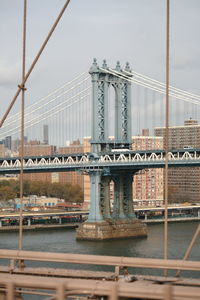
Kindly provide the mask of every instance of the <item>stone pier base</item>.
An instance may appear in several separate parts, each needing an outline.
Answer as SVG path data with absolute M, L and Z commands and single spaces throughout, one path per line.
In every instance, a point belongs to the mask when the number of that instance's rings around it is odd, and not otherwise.
M 139 237 L 143 237 L 147 236 L 147 232 L 146 225 L 139 220 L 137 219 L 120 219 L 118 220 L 106 220 L 99 222 L 88 222 L 82 223 L 79 227 L 76 232 L 77 233 L 76 238 L 80 240 L 100 240 L 120 238 Z

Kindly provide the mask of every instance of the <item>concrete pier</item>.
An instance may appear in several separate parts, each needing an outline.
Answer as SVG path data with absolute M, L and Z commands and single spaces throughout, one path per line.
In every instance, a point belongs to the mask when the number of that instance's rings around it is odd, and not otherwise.
M 147 231 L 146 224 L 142 223 L 140 220 L 136 219 L 130 219 L 126 218 L 128 219 L 108 220 L 104 220 L 100 222 L 86 222 L 81 224 L 77 230 L 77 236 L 76 234 L 77 239 L 82 240 L 98 240 L 115 239 L 119 238 L 142 237 L 146 237 L 147 235 Z

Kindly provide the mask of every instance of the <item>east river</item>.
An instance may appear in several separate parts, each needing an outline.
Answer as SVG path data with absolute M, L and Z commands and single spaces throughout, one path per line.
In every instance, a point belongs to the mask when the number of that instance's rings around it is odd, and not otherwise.
M 163 224 L 155 224 L 151 225 L 148 225 L 148 238 L 132 238 L 119 240 L 97 241 L 76 241 L 76 233 L 74 229 L 60 229 L 36 231 L 24 231 L 23 248 L 25 250 L 71 253 L 120 256 L 135 257 L 160 258 L 163 258 Z M 172 259 L 182 259 L 187 248 L 195 232 L 199 222 L 169 223 L 169 242 L 168 246 L 169 252 L 168 257 Z M 0 232 L 0 249 L 17 249 L 18 245 L 18 232 Z M 194 246 L 190 256 L 190 260 L 200 260 L 200 236 L 199 236 Z M 96 270 L 109 270 L 109 267 L 98 266 Z M 45 263 L 45 266 L 59 267 L 61 265 Z M 138 273 L 147 272 L 144 270 L 134 270 Z M 200 277 L 200 274 L 195 273 L 194 277 Z M 190 273 L 185 272 L 185 276 L 190 276 Z M 34 265 L 37 266 L 40 264 L 35 262 Z M 61 267 L 67 267 L 67 265 L 62 265 Z M 93 265 L 90 269 L 94 269 Z M 157 274 L 161 274 L 157 270 Z M 76 267 L 81 268 L 81 265 Z M 150 272 L 152 274 L 156 274 L 154 273 Z

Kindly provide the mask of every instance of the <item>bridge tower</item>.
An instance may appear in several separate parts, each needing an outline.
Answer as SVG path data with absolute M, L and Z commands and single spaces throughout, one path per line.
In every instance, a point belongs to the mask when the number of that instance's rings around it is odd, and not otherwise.
M 114 151 L 123 151 L 131 149 L 131 83 L 125 78 L 131 72 L 128 62 L 123 72 L 118 61 L 114 72 L 110 72 L 104 59 L 102 67 L 98 66 L 95 58 L 89 72 L 92 79 L 92 120 L 91 149 L 90 160 L 98 160 L 101 154 L 109 153 L 113 155 Z M 90 177 L 90 210 L 88 220 L 77 229 L 77 239 L 105 239 L 136 236 L 146 236 L 146 226 L 139 221 L 135 216 L 133 209 L 132 192 L 133 171 L 128 169 L 104 168 L 90 168 L 86 170 Z M 115 116 L 114 133 L 114 137 L 109 137 L 109 124 L 110 120 L 109 115 L 109 90 L 112 85 L 115 95 L 113 111 Z M 112 208 L 110 198 L 110 184 L 112 180 L 114 187 L 114 199 Z M 129 75 L 130 79 L 133 76 Z

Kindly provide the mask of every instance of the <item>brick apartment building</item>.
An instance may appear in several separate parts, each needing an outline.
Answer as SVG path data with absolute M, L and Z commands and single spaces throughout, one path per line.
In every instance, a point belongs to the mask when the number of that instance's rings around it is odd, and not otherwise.
M 36 156 L 47 155 L 51 155 L 55 154 L 56 151 L 56 147 L 51 145 L 45 145 L 40 143 L 39 141 L 35 140 L 36 141 L 31 141 L 24 145 L 24 156 Z M 26 180 L 37 181 L 52 182 L 53 174 L 54 173 L 50 173 L 46 172 L 48 173 L 36 173 L 24 174 L 24 179 Z M 19 156 L 21 152 L 20 148 L 19 147 Z
M 80 173 L 76 172 L 62 172 L 58 173 L 59 178 L 59 182 L 64 183 L 69 183 L 73 185 L 74 185 L 78 184 L 83 190 L 84 181 L 83 177 Z M 67 146 L 61 147 L 58 149 L 58 153 L 60 154 L 75 153 L 82 153 L 84 152 L 84 148 L 83 144 L 81 144 L 79 140 L 75 140 L 77 141 L 74 141 Z
M 134 175 L 133 188 L 133 199 L 136 204 L 138 201 L 138 205 L 161 205 L 163 201 L 163 169 L 159 168 L 154 168 L 152 169 L 145 169 L 138 172 Z M 131 148 L 135 151 L 140 150 L 146 150 L 163 149 L 163 137 L 149 136 L 149 131 L 146 129 L 142 131 L 142 136 L 133 136 L 132 139 L 133 143 Z
M 179 168 L 169 168 L 168 175 L 168 183 L 169 193 L 168 197 L 170 202 L 196 202 L 200 201 L 200 168 L 198 167 L 186 168 L 183 167 Z M 200 148 L 200 126 L 197 120 L 190 119 L 185 121 L 183 126 L 175 126 L 169 127 L 169 149 Z M 164 145 L 165 143 L 165 127 L 155 127 L 155 135 L 164 138 Z

